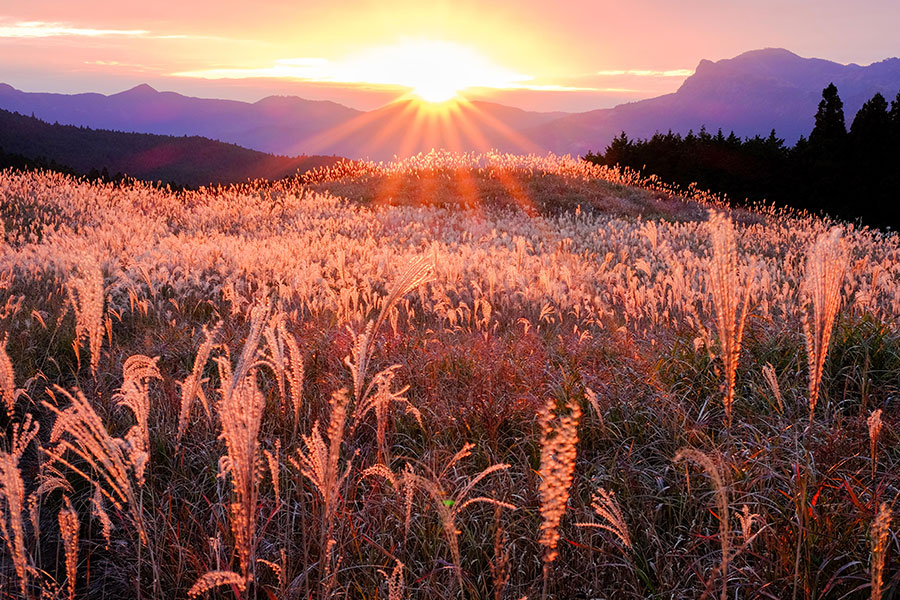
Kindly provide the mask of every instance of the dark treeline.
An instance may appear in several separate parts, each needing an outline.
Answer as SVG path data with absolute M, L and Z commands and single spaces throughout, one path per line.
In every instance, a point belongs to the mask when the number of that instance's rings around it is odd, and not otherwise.
M 21 154 L 13 153 L 6 153 L 2 147 L 0 147 L 0 170 L 10 169 L 19 170 L 46 170 L 53 171 L 69 175 L 76 175 L 74 169 L 42 156 L 34 158 L 27 157 Z
M 174 187 L 194 187 L 212 184 L 238 183 L 256 179 L 279 179 L 338 162 L 341 158 L 334 156 L 276 156 L 197 136 L 173 136 L 122 132 L 48 123 L 35 118 L 0 109 L 0 147 L 4 152 L 0 157 L 0 168 L 9 167 L 20 169 L 47 169 L 86 177 L 93 180 L 118 182 L 132 177 L 151 182 L 169 182 Z
M 801 137 L 794 147 L 786 146 L 773 129 L 768 137 L 740 138 L 733 133 L 726 135 L 720 130 L 714 135 L 704 129 L 683 136 L 676 133 L 658 133 L 649 139 L 630 140 L 624 132 L 612 141 L 603 154 L 587 153 L 585 159 L 598 164 L 626 166 L 685 187 L 695 182 L 702 188 L 725 194 L 733 201 L 766 201 L 828 214 L 877 226 L 900 227 L 900 92 L 890 105 L 880 93 L 862 105 L 847 131 L 842 104 L 836 87 L 831 83 L 824 91 L 809 138 Z
M 93 168 L 85 175 L 68 166 L 42 156 L 32 158 L 19 154 L 6 152 L 0 146 L 0 171 L 7 169 L 19 171 L 50 171 L 94 181 L 118 183 L 126 182 L 130 179 L 120 172 L 112 176 L 105 167 L 100 170 Z M 168 182 L 170 187 L 176 186 L 175 182 Z

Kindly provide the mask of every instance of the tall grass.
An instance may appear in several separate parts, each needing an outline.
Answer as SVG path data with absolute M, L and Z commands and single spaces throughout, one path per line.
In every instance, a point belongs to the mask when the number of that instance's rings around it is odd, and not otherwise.
M 0 530 L 12 561 L 21 596 L 25 597 L 30 573 L 34 570 L 29 563 L 29 554 L 26 548 L 24 528 L 22 516 L 26 514 L 25 507 L 26 492 L 19 465 L 22 456 L 29 445 L 36 437 L 39 430 L 39 424 L 28 415 L 23 423 L 13 426 L 9 450 L 0 450 L 0 500 L 3 500 L 3 511 L 0 515 Z
M 803 281 L 803 289 L 806 308 L 802 315 L 803 329 L 805 337 L 809 372 L 809 418 L 811 423 L 819 395 L 824 363 L 827 355 L 834 322 L 841 304 L 841 292 L 849 261 L 847 249 L 839 228 L 834 228 L 820 235 L 807 253 L 805 275 Z
M 900 341 L 900 237 L 846 224 L 837 235 L 830 221 L 771 209 L 737 210 L 703 194 L 676 196 L 662 184 L 556 157 L 493 155 L 434 154 L 395 164 L 344 164 L 316 178 L 175 193 L 139 184 L 116 188 L 44 174 L 0 173 L 0 209 L 7 229 L 0 259 L 0 566 L 0 588 L 12 598 L 167 597 L 415 597 L 419 598 L 654 597 L 848 597 L 895 594 L 897 542 L 888 518 L 900 487 L 896 367 Z M 725 405 L 726 423 L 709 417 L 720 401 Z M 701 464 L 701 479 L 681 461 Z
M 226 447 L 226 454 L 220 460 L 220 469 L 222 476 L 230 476 L 234 498 L 228 507 L 234 544 L 245 589 L 255 579 L 256 571 L 258 485 L 260 478 L 259 433 L 265 406 L 265 399 L 258 386 L 256 369 L 259 341 L 271 308 L 267 300 L 254 305 L 250 312 L 249 332 L 234 370 L 226 358 L 218 359 L 220 384 L 219 397 L 216 408 L 221 427 L 221 437 Z
M 720 467 L 709 455 L 693 448 L 681 448 L 674 458 L 675 462 L 689 460 L 699 465 L 705 470 L 713 485 L 716 501 L 717 512 L 716 516 L 719 522 L 719 539 L 721 550 L 721 557 L 720 564 L 707 584 L 705 595 L 711 590 L 715 579 L 721 576 L 722 584 L 720 599 L 727 600 L 728 573 L 731 557 L 731 532 L 728 495 Z
M 709 267 L 709 287 L 711 291 L 716 315 L 716 326 L 718 333 L 721 359 L 724 367 L 725 393 L 723 401 L 728 429 L 732 427 L 732 406 L 734 401 L 736 372 L 739 359 L 753 281 L 751 272 L 745 268 L 743 274 L 739 266 L 733 223 L 729 217 L 721 212 L 711 211 L 708 222 L 713 251 Z
M 557 400 L 551 397 L 544 405 L 540 414 L 540 422 L 542 434 L 540 471 L 541 481 L 539 488 L 542 521 L 539 541 L 544 548 L 543 561 L 543 588 L 542 597 L 547 598 L 551 564 L 558 558 L 559 527 L 566 510 L 576 462 L 578 435 L 577 431 L 581 415 L 581 409 L 574 397 L 567 400 L 562 410 L 557 411 Z
M 890 525 L 892 514 L 886 503 L 881 503 L 871 529 L 872 558 L 871 565 L 871 599 L 880 600 L 883 596 L 883 575 L 887 545 L 887 539 L 890 532 Z

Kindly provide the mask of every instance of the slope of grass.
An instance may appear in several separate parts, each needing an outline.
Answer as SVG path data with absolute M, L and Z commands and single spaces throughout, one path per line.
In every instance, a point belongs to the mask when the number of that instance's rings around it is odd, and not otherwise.
M 444 598 L 683 598 L 712 597 L 815 598 L 872 597 L 876 560 L 882 557 L 884 598 L 900 588 L 897 526 L 874 527 L 880 507 L 895 508 L 900 478 L 897 399 L 900 392 L 900 243 L 895 235 L 844 226 L 839 235 L 850 266 L 842 275 L 839 308 L 811 420 L 802 314 L 811 310 L 806 290 L 810 250 L 834 224 L 799 215 L 733 211 L 735 265 L 738 288 L 753 280 L 743 338 L 738 344 L 730 427 L 723 402 L 727 392 L 710 270 L 716 255 L 706 211 L 726 209 L 703 196 L 679 197 L 649 181 L 559 158 L 430 155 L 397 165 L 344 164 L 301 180 L 176 194 L 151 187 L 89 184 L 50 174 L 0 174 L 0 206 L 5 224 L 0 266 L 3 401 L 12 411 L 0 417 L 0 586 L 10 597 L 184 597 Z M 79 521 L 76 557 L 67 559 L 58 514 L 69 502 Z M 555 560 L 549 563 L 548 498 L 561 498 Z M 41 426 L 34 441 L 22 436 L 28 414 Z M 94 442 L 83 437 L 81 422 L 92 422 Z M 208 361 L 196 362 L 203 342 L 211 345 Z M 87 408 L 74 417 L 79 390 Z M 880 409 L 878 437 L 869 422 Z M 776 388 L 763 374 L 770 364 Z

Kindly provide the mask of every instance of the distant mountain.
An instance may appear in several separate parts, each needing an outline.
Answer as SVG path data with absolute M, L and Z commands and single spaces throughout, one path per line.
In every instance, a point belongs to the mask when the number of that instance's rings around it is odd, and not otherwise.
M 49 124 L 36 118 L 0 109 L 0 151 L 7 155 L 23 157 L 40 165 L 57 164 L 80 174 L 106 169 L 112 175 L 120 173 L 145 180 L 171 182 L 181 185 L 194 186 L 240 182 L 257 178 L 277 179 L 302 171 L 336 162 L 338 157 L 316 156 L 285 157 L 276 156 L 197 136 L 181 137 L 99 130 L 69 125 Z
M 307 100 L 295 97 L 271 96 L 254 103 L 188 97 L 172 92 L 159 92 L 145 84 L 111 96 L 92 93 L 72 95 L 23 92 L 0 83 L 0 108 L 34 116 L 50 122 L 114 130 L 173 135 L 198 135 L 266 152 L 289 155 L 302 154 L 336 154 L 357 158 L 391 159 L 395 154 L 408 155 L 438 147 L 451 147 L 466 151 L 499 148 L 521 151 L 540 149 L 524 144 L 518 132 L 564 116 L 561 112 L 543 113 L 531 112 L 487 102 L 473 102 L 441 116 L 431 111 L 418 111 L 416 103 L 399 101 L 370 112 L 362 112 L 332 102 Z
M 700 62 L 696 70 L 675 93 L 611 108 L 576 114 L 531 112 L 487 102 L 462 103 L 449 112 L 432 111 L 417 103 L 402 100 L 365 113 L 331 102 L 306 100 L 294 97 L 272 96 L 253 103 L 188 97 L 172 92 L 159 92 L 145 84 L 115 95 L 25 93 L 0 83 L 0 108 L 31 114 L 46 121 L 108 129 L 172 135 L 199 135 L 261 151 L 282 154 L 336 154 L 353 158 L 389 159 L 441 147 L 471 152 L 486 149 L 583 154 L 589 150 L 601 150 L 623 130 L 631 137 L 646 137 L 668 129 L 681 133 L 700 129 L 733 131 L 740 136 L 767 135 L 772 128 L 790 144 L 810 132 L 823 87 L 834 81 L 844 102 L 848 127 L 858 108 L 878 91 L 892 100 L 900 89 L 900 59 L 893 58 L 867 66 L 845 65 L 821 59 L 803 58 L 782 48 L 750 51 L 731 59 Z
M 790 144 L 811 131 L 823 88 L 833 81 L 843 101 L 848 128 L 860 106 L 878 92 L 892 100 L 900 90 L 900 59 L 892 58 L 868 66 L 846 65 L 820 59 L 803 58 L 784 49 L 765 49 L 747 52 L 734 58 L 712 62 L 705 59 L 675 93 L 606 109 L 571 115 L 525 131 L 524 135 L 551 151 L 582 154 L 589 150 L 603 150 L 612 138 L 624 130 L 630 138 L 652 136 L 656 131 L 672 131 L 684 134 L 693 129 L 696 133 L 702 125 L 713 132 L 721 128 L 727 133 L 732 130 L 739 136 L 767 135 L 772 128 Z
M 235 144 L 265 152 L 288 155 L 304 154 L 304 140 L 354 118 L 363 113 L 339 104 L 326 101 L 312 101 L 294 97 L 267 97 L 255 103 L 187 97 L 173 92 L 159 92 L 146 84 L 109 96 L 93 93 L 71 95 L 22 92 L 4 84 L 0 84 L 0 108 L 34 116 L 49 122 L 120 131 L 174 135 L 195 135 Z
M 522 130 L 538 126 L 559 118 L 562 113 L 546 113 L 530 112 L 493 103 L 476 101 L 460 103 L 447 110 L 432 107 L 412 100 L 400 100 L 361 115 L 322 135 L 308 140 L 310 151 L 321 153 L 335 153 L 357 157 L 367 157 L 378 160 L 388 160 L 396 156 L 405 157 L 436 148 L 444 148 L 461 152 L 498 150 L 522 153 L 544 151 L 521 134 Z

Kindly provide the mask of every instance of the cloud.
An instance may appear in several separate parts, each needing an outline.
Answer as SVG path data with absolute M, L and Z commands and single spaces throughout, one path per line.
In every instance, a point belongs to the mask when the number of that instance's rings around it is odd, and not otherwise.
M 336 60 L 313 57 L 287 58 L 277 60 L 268 65 L 190 70 L 173 73 L 172 76 L 207 79 L 235 79 L 258 78 L 290 79 L 308 82 L 420 89 L 437 87 L 455 90 L 474 89 L 519 89 L 537 91 L 594 91 L 588 88 L 564 86 L 553 82 L 538 82 L 531 76 L 511 71 L 492 62 L 472 49 L 454 43 L 428 40 L 409 40 L 390 46 L 370 47 L 365 53 Z
M 112 60 L 94 60 L 90 61 L 83 61 L 85 65 L 117 69 L 126 69 L 135 71 L 150 72 L 160 72 L 159 68 L 152 67 L 145 65 L 134 63 L 128 63 Z
M 688 77 L 695 72 L 691 69 L 657 70 L 641 70 L 632 69 L 628 70 L 605 70 L 597 71 L 596 75 L 605 77 L 624 76 L 651 77 Z
M 65 37 L 144 37 L 149 35 L 150 31 L 137 29 L 133 30 L 111 29 L 103 29 L 79 27 L 67 23 L 36 21 L 20 21 L 16 22 L 0 21 L 0 38 L 32 38 Z

